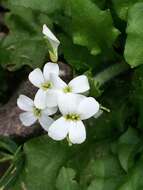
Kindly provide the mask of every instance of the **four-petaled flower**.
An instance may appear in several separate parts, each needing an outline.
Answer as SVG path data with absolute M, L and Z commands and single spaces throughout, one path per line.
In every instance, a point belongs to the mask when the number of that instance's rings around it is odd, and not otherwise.
M 57 107 L 47 108 L 42 110 L 36 107 L 33 101 L 33 100 L 28 97 L 24 95 L 20 95 L 17 101 L 17 104 L 20 109 L 26 112 L 24 112 L 20 114 L 20 119 L 23 125 L 26 126 L 30 126 L 32 125 L 38 120 L 41 126 L 46 130 L 52 124 L 54 120 L 50 117 L 48 116 L 55 114 L 57 111 Z
M 81 75 L 76 77 L 73 79 L 67 84 L 59 77 L 55 75 L 52 75 L 52 78 L 51 76 L 54 86 L 55 89 L 59 91 L 58 92 L 66 94 L 71 93 L 77 94 L 79 93 L 83 93 L 89 90 L 90 88 L 88 80 L 86 76 L 85 75 Z
M 29 75 L 29 79 L 31 83 L 35 86 L 39 88 L 39 89 L 36 94 L 34 99 L 34 103 L 38 109 L 43 109 L 47 107 L 53 107 L 57 106 L 57 98 L 54 84 L 52 75 L 53 76 L 58 76 L 59 74 L 59 68 L 58 64 L 49 62 L 46 64 L 45 65 L 43 70 L 43 74 L 42 71 L 38 68 L 34 69 Z
M 99 104 L 94 98 L 90 97 L 86 97 L 82 95 L 73 94 L 69 93 L 70 94 L 60 96 L 58 100 L 58 104 L 59 108 L 60 111 L 63 116 L 54 122 L 52 124 L 47 131 L 48 131 L 48 135 L 53 139 L 56 140 L 61 140 L 65 138 L 67 138 L 70 142 L 71 143 L 75 144 L 79 144 L 85 141 L 86 137 L 86 132 L 85 127 L 82 121 L 88 119 L 94 115 L 99 111 Z
M 44 23 L 43 27 L 43 31 L 42 31 L 45 36 L 45 38 L 46 38 L 49 50 L 49 53 L 51 61 L 56 62 L 57 62 L 58 58 L 58 47 L 60 43 L 60 42 L 50 30 Z

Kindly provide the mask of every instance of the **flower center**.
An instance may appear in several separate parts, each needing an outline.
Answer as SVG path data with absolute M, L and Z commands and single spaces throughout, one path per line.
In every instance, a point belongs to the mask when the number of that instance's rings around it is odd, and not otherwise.
M 63 90 L 64 93 L 68 93 L 72 92 L 72 88 L 70 86 L 66 86 Z
M 52 83 L 48 81 L 48 82 L 43 83 L 41 86 L 41 87 L 43 90 L 47 90 L 51 88 L 52 88 Z
M 42 110 L 35 107 L 34 106 L 33 111 L 34 115 L 39 118 L 40 116 L 41 118 L 42 111 L 41 113 Z
M 66 121 L 67 120 L 77 121 L 80 120 L 80 116 L 78 114 L 72 113 L 74 114 L 67 114 L 65 117 Z

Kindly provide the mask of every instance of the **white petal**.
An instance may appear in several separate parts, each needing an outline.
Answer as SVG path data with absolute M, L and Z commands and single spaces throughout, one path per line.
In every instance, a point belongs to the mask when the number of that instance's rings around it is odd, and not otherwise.
M 65 115 L 71 113 L 76 113 L 78 109 L 78 106 L 80 102 L 83 98 L 86 98 L 82 95 L 74 94 L 70 93 L 64 94 L 66 93 L 59 93 L 58 102 L 59 109 L 62 114 Z
M 32 111 L 33 110 L 33 106 L 34 106 L 33 100 L 28 97 L 24 95 L 20 95 L 18 99 L 17 100 L 17 104 L 19 108 L 25 111 Z
M 41 89 L 39 89 L 36 94 L 34 99 L 34 103 L 36 107 L 40 109 L 44 109 L 46 107 L 47 99 L 47 92 Z
M 59 73 L 59 67 L 57 63 L 56 63 L 49 62 L 45 64 L 43 71 L 44 76 L 46 80 L 49 80 L 49 76 L 51 73 L 57 75 L 58 77 Z
M 29 79 L 31 83 L 35 86 L 39 88 L 40 87 L 43 82 L 44 84 L 44 78 L 42 72 L 39 68 L 37 68 L 33 70 L 29 75 Z
M 48 130 L 50 126 L 53 122 L 54 120 L 46 115 L 47 114 L 41 114 L 43 115 L 39 118 L 39 122 L 43 129 L 47 131 L 48 131 Z
M 54 90 L 49 90 L 46 95 L 46 106 L 49 107 L 56 107 L 57 105 L 57 92 Z
M 93 117 L 96 119 L 102 115 L 103 114 L 103 110 L 99 109 L 99 110 Z
M 70 126 L 69 133 L 69 137 L 70 141 L 74 144 L 80 144 L 84 142 L 86 138 L 86 132 L 85 127 L 82 121 L 76 121 L 78 122 L 74 122 L 74 124 Z
M 50 81 L 51 81 L 53 85 L 53 89 L 59 89 L 57 90 L 61 89 L 60 90 L 64 89 L 67 85 L 61 78 L 55 75 L 52 75 L 51 73 L 50 77 Z
M 47 108 L 43 110 L 42 109 L 42 113 L 48 115 L 52 115 L 56 113 L 58 109 L 58 107 L 49 107 Z
M 82 76 L 79 76 L 70 81 L 69 85 L 72 89 L 72 92 L 77 93 L 82 93 L 88 91 L 90 89 L 88 80 L 86 76 L 84 75 L 80 75 Z
M 23 112 L 25 113 L 21 113 L 20 116 L 19 115 L 21 121 L 24 126 L 30 126 L 35 123 L 37 119 L 32 112 Z
M 99 110 L 99 106 L 100 107 L 98 102 L 93 98 L 92 97 L 88 97 L 87 99 L 87 97 L 81 101 L 78 107 L 78 112 L 80 115 L 81 120 L 84 120 L 89 118 L 96 114 Z
M 69 128 L 70 122 L 67 121 L 62 117 L 57 120 L 49 127 L 48 134 L 52 139 L 57 140 L 61 140 L 65 138 L 67 136 Z
M 43 28 L 43 32 L 42 30 L 43 33 L 48 39 L 53 49 L 57 49 L 58 45 L 59 47 L 60 42 L 51 31 L 44 23 Z

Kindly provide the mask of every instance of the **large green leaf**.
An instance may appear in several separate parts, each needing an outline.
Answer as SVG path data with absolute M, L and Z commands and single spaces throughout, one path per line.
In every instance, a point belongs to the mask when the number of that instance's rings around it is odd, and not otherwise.
M 46 57 L 48 58 L 48 52 L 46 44 L 43 39 L 41 30 L 42 26 L 42 22 L 45 18 L 46 17 L 47 22 L 51 23 L 47 16 L 44 17 L 42 13 L 40 15 L 35 13 L 31 9 L 20 7 L 17 8 L 13 10 L 12 8 L 11 12 L 6 14 L 5 21 L 9 28 L 9 33 L 5 38 L 1 46 L 2 46 L 0 50 L 0 55 L 2 56 L 0 64 L 4 67 L 8 68 L 10 70 L 15 70 L 20 68 L 24 65 L 28 65 L 34 68 L 35 67 L 40 67 L 42 66 L 44 62 Z M 7 59 L 2 58 L 5 56 Z M 27 13 L 25 16 L 25 12 Z
M 83 70 L 83 72 L 95 67 L 99 61 L 99 58 L 98 60 L 94 57 L 96 56 L 91 55 L 89 51 L 86 47 L 82 47 L 78 45 L 73 44 L 72 39 L 64 35 L 62 35 L 60 36 L 61 44 L 61 49 L 64 55 L 64 57 L 68 62 L 70 64 L 75 68 L 78 70 Z
M 67 144 L 62 144 L 58 142 L 55 142 L 49 139 L 47 135 L 45 136 L 36 138 L 32 140 L 31 140 L 24 145 L 24 151 L 26 159 L 25 163 L 25 167 L 23 173 L 19 182 L 15 185 L 14 189 L 19 189 L 21 185 L 25 186 L 26 189 L 35 190 L 40 190 L 38 189 L 47 190 L 54 190 L 55 188 L 55 180 L 57 176 L 59 170 L 65 163 L 69 155 L 69 148 Z
M 24 65 L 28 65 L 34 68 L 36 67 L 40 67 L 42 66 L 46 56 L 46 52 L 47 54 L 47 58 L 48 56 L 46 45 L 43 40 L 37 38 L 35 39 L 24 38 L 22 40 L 21 37 L 17 37 L 17 42 L 14 35 L 10 35 L 12 36 L 8 36 L 3 45 L 3 47 L 8 54 L 9 56 L 9 60 L 6 62 L 1 62 L 1 64 L 4 68 L 5 67 L 10 70 L 15 70 L 20 68 Z M 40 48 L 40 52 L 39 50 Z
M 89 50 L 92 55 L 98 55 L 101 53 L 106 53 L 112 50 L 112 46 L 119 33 L 119 32 L 113 25 L 113 23 L 111 15 L 109 11 L 107 10 L 103 11 L 98 8 L 94 3 L 89 0 L 70 0 L 69 3 L 69 9 L 67 13 L 70 18 L 72 19 L 68 26 L 72 35 L 74 43 L 82 46 L 86 46 Z
M 143 0 L 112 0 L 114 8 L 120 18 L 124 20 L 127 20 L 128 14 L 128 12 L 131 6 L 135 4 L 137 2 L 143 2 Z
M 80 190 L 80 188 L 78 184 L 75 179 L 74 180 L 76 174 L 74 170 L 70 168 L 65 168 L 63 167 L 60 171 L 56 181 L 56 186 L 58 190 L 64 190 L 62 189 L 69 190 Z
M 56 11 L 57 11 L 62 8 L 64 1 L 65 0 L 51 0 L 53 1 L 49 0 L 29 0 L 31 1 L 27 0 L 16 0 L 10 1 L 12 0 L 7 0 L 6 3 L 6 4 L 9 8 L 13 8 L 15 6 L 21 6 L 26 8 L 30 8 L 34 10 L 37 10 L 41 12 L 50 13 L 50 14 Z
M 124 173 L 117 158 L 111 155 L 105 155 L 107 156 L 102 156 L 94 160 L 91 160 L 88 166 L 88 171 L 89 169 L 91 176 L 92 174 L 92 179 L 93 177 L 106 178 L 110 178 L 118 176 L 122 176 Z
M 126 179 L 124 183 L 121 186 L 120 184 L 120 188 L 117 189 L 120 190 L 141 190 L 143 186 L 143 181 L 141 180 L 143 177 L 143 159 L 141 158 L 136 165 L 131 171 L 130 169 L 130 173 L 129 173 L 127 178 L 124 179 Z
M 128 17 L 128 24 L 126 32 L 127 32 L 127 38 L 126 42 L 124 55 L 127 62 L 132 68 L 137 66 L 143 64 L 143 42 L 142 44 L 143 38 L 143 3 L 137 3 L 130 9 Z

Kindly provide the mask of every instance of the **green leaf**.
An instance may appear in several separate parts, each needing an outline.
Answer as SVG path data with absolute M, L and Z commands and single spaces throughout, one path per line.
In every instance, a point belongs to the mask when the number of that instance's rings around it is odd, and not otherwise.
M 2 55 L 1 62 L 0 64 L 4 67 L 12 71 L 20 68 L 24 65 L 28 65 L 33 68 L 42 66 L 44 62 L 46 57 L 47 57 L 48 60 L 48 49 L 45 41 L 43 37 L 42 36 L 42 27 L 44 21 L 46 23 L 50 25 L 48 26 L 53 26 L 52 25 L 51 21 L 48 16 L 42 13 L 37 13 L 28 8 L 23 7 L 19 5 L 20 6 L 14 7 L 12 6 L 10 12 L 6 13 L 5 20 L 6 23 L 10 31 L 8 35 L 5 37 L 1 46 L 0 53 Z M 7 59 L 2 58 L 7 56 Z M 26 12 L 27 14 L 24 13 Z
M 111 15 L 109 11 L 109 10 L 102 11 L 92 2 L 89 0 L 70 0 L 69 3 L 69 9 L 68 14 L 72 19 L 68 26 L 72 35 L 73 41 L 76 44 L 87 47 L 89 50 L 91 54 L 96 56 L 102 53 L 108 53 L 112 50 L 112 46 L 115 40 L 119 34 L 119 32 L 113 25 L 113 23 Z
M 128 16 L 128 12 L 132 5 L 133 5 L 137 2 L 142 2 L 142 0 L 112 0 L 113 4 L 113 6 L 119 17 L 124 20 L 127 20 Z
M 142 44 L 143 38 L 143 3 L 137 3 L 131 8 L 128 14 L 128 24 L 126 32 L 127 32 L 127 38 L 126 42 L 124 55 L 127 62 L 132 68 L 137 66 L 143 64 L 143 42 Z
M 107 179 L 97 178 L 94 180 L 92 182 L 89 186 L 87 190 L 117 190 L 117 189 L 119 186 L 121 182 L 120 179 L 120 175 L 119 178 L 111 178 Z
M 67 168 L 63 167 L 60 171 L 56 181 L 56 186 L 58 190 L 64 190 L 62 189 L 69 190 L 80 190 L 80 188 L 76 181 L 74 179 L 76 174 L 74 170 L 70 168 Z
M 34 10 L 40 11 L 41 12 L 50 13 L 50 14 L 56 11 L 57 11 L 62 8 L 64 1 L 65 0 L 51 0 L 53 1 L 49 0 L 29 0 L 31 1 L 27 0 L 16 0 L 10 1 L 12 0 L 7 0 L 6 2 L 6 6 L 7 4 L 9 8 L 16 6 L 22 6 L 20 7 L 30 8 Z
M 6 22 L 10 29 L 10 33 L 4 40 L 1 48 L 7 56 L 7 60 L 2 59 L 0 64 L 10 70 L 16 70 L 20 68 L 24 65 L 28 65 L 34 68 L 39 66 L 40 67 L 42 66 L 46 56 L 46 53 L 48 58 L 48 52 L 46 44 L 43 39 L 42 36 L 41 32 L 41 28 L 37 27 L 38 22 L 40 24 L 39 18 L 40 17 L 35 14 L 29 9 L 18 7 L 15 13 L 11 12 L 6 15 Z M 35 19 L 37 19 L 37 22 L 35 22 Z M 25 12 L 27 13 L 25 16 Z
M 102 158 L 94 159 L 96 160 L 91 160 L 91 161 L 88 167 L 90 170 L 91 175 L 92 173 L 92 177 L 95 176 L 93 177 L 106 178 L 110 178 L 118 176 L 121 176 L 123 173 L 123 171 L 121 167 L 120 168 L 120 163 L 119 163 L 117 158 L 113 156 L 109 155 L 110 156 L 103 156 Z
M 119 160 L 121 164 L 121 165 L 125 171 L 129 171 L 127 170 L 130 169 L 135 163 L 135 157 L 137 153 L 138 153 L 140 140 L 138 136 L 137 131 L 131 128 L 129 128 L 119 139 L 117 148 Z
M 11 71 L 16 70 L 20 68 L 24 65 L 28 65 L 32 67 L 33 68 L 42 66 L 45 59 L 46 52 L 47 54 L 47 58 L 48 56 L 46 45 L 43 40 L 36 38 L 38 39 L 28 39 L 30 38 L 21 39 L 21 37 L 18 37 L 17 40 L 16 40 L 14 35 L 8 36 L 3 45 L 4 49 L 6 50 L 9 55 L 9 61 L 7 62 L 2 62 L 1 65 Z
M 72 39 L 71 39 L 68 37 L 64 35 L 60 35 L 61 47 L 62 51 L 64 54 L 65 59 L 67 60 L 69 64 L 71 64 L 75 69 L 80 70 L 80 69 L 84 69 L 85 72 L 90 66 L 91 68 L 93 64 L 94 66 L 95 60 L 95 56 L 94 58 L 91 54 L 90 56 L 87 48 L 76 45 L 73 44 Z
M 92 184 L 95 178 L 95 181 L 99 179 L 99 184 L 103 182 L 103 184 L 106 179 L 111 179 L 111 180 L 116 178 L 122 181 L 122 177 L 124 177 L 124 171 L 121 166 L 119 161 L 116 155 L 114 156 L 111 152 L 111 145 L 110 141 L 106 141 L 99 141 L 98 143 L 94 143 L 92 148 L 90 145 L 90 151 L 91 151 L 89 155 L 90 155 L 88 163 L 83 167 L 83 170 L 81 174 L 80 181 L 80 185 L 81 183 L 83 187 L 88 187 L 89 184 Z
M 26 159 L 25 163 L 25 167 L 23 173 L 20 178 L 19 181 L 14 187 L 15 190 L 20 189 L 21 185 L 23 185 L 26 189 L 35 190 L 40 190 L 38 189 L 47 190 L 54 190 L 55 188 L 55 180 L 57 176 L 57 174 L 59 170 L 65 163 L 69 155 L 69 148 L 67 144 L 62 144 L 49 139 L 47 135 L 41 137 L 35 138 L 31 140 L 24 145 L 24 151 Z
M 8 138 L 4 137 L 0 137 L 0 149 L 7 151 L 12 154 L 14 154 L 18 147 L 17 147 L 16 143 Z
M 117 190 L 141 190 L 143 185 L 143 181 L 141 180 L 143 177 L 143 159 L 141 158 L 136 164 L 136 166 L 131 170 L 130 171 L 130 172 L 122 185 L 119 186 L 121 187 Z
M 105 9 L 106 5 L 106 1 L 108 0 L 91 0 L 98 6 L 100 7 L 98 8 Z

